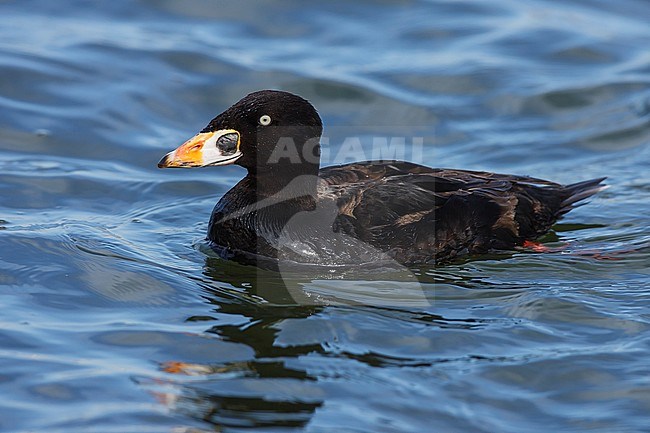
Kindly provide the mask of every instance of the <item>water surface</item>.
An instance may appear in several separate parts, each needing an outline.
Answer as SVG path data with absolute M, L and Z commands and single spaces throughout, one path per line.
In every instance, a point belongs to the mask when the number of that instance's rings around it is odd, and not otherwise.
M 10 432 L 137 432 L 280 431 L 411 432 L 438 431 L 646 431 L 650 422 L 650 303 L 649 284 L 650 204 L 650 11 L 644 1 L 513 2 L 375 1 L 309 3 L 296 1 L 210 2 L 206 1 L 52 2 L 0 1 L 0 290 L 2 305 L 0 332 L 0 430 Z M 211 206 L 244 174 L 240 168 L 158 171 L 156 162 L 244 94 L 264 88 L 288 89 L 313 101 L 323 118 L 329 143 L 325 163 L 336 163 L 347 136 L 359 137 L 362 147 L 344 153 L 351 161 L 370 155 L 373 136 L 404 130 L 424 139 L 419 161 L 428 165 L 527 174 L 567 183 L 607 175 L 610 188 L 568 215 L 544 240 L 558 251 L 544 254 L 522 251 L 465 260 L 445 267 L 349 273 L 335 278 L 321 273 L 264 271 L 221 260 L 203 246 Z

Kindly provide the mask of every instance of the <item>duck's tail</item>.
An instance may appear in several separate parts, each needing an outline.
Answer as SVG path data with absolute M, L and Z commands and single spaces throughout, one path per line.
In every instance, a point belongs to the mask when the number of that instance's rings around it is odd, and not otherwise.
M 562 215 L 577 207 L 578 207 L 586 203 L 578 203 L 605 189 L 609 186 L 601 184 L 607 177 L 603 177 L 567 185 L 563 188 L 566 194 L 566 198 L 562 201 L 558 215 Z

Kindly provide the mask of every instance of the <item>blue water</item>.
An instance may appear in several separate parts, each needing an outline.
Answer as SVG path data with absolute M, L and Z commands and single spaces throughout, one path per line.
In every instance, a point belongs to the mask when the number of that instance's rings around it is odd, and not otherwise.
M 646 1 L 447 1 L 213 2 L 203 0 L 107 2 L 0 1 L 0 432 L 154 432 L 271 431 L 412 432 L 647 431 L 650 424 L 650 75 L 650 9 Z M 204 247 L 203 239 L 212 205 L 244 174 L 239 167 L 186 170 L 157 170 L 157 161 L 247 92 L 267 88 L 285 89 L 310 99 L 326 123 L 326 164 L 371 157 L 374 136 L 421 137 L 421 150 L 408 146 L 404 156 L 429 165 L 525 174 L 567 183 L 607 175 L 610 188 L 573 211 L 544 238 L 552 253 L 524 251 L 474 258 L 442 267 L 322 275 L 298 270 L 264 271 L 221 260 Z M 348 137 L 356 137 L 361 146 L 344 146 Z

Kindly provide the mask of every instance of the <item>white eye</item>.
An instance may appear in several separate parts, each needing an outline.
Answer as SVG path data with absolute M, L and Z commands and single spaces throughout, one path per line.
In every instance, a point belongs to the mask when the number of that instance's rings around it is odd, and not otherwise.
M 262 115 L 259 119 L 259 123 L 263 126 L 268 126 L 271 122 L 271 117 L 268 115 Z

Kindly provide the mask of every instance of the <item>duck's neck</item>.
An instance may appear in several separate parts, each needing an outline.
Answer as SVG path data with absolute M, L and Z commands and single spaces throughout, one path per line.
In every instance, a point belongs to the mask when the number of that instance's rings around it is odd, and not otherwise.
M 280 201 L 295 201 L 306 202 L 305 197 L 312 197 L 311 201 L 315 201 L 318 185 L 318 180 L 319 166 L 315 164 L 303 163 L 299 164 L 270 164 L 262 167 L 258 167 L 254 170 L 248 170 L 247 179 L 249 183 L 254 189 L 259 200 L 270 199 Z

